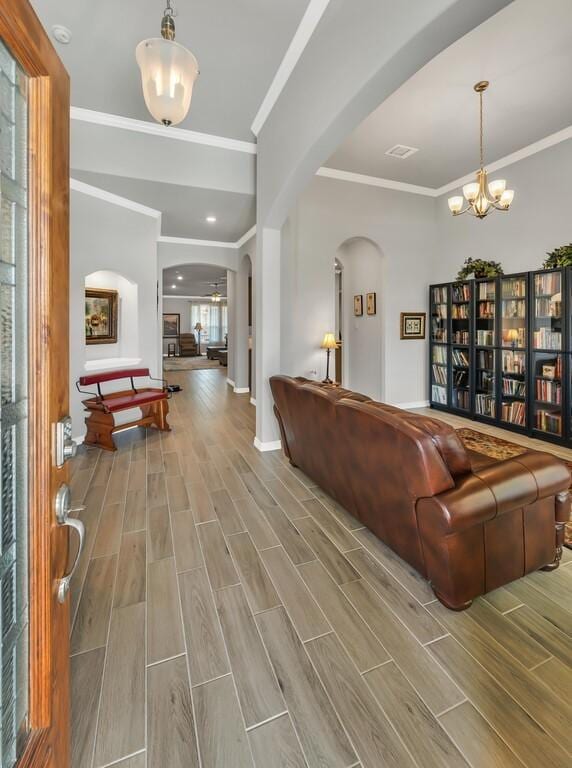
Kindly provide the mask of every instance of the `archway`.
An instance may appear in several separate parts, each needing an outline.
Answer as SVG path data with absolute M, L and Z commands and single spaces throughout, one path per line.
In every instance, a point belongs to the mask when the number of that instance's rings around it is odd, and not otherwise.
M 341 312 L 341 336 L 343 341 L 342 364 L 342 379 L 344 386 L 369 396 L 377 400 L 384 400 L 385 386 L 384 344 L 383 257 L 379 246 L 369 238 L 357 236 L 344 241 L 337 250 L 336 259 L 343 272 Z M 361 314 L 354 305 L 355 296 L 360 296 Z M 372 295 L 368 306 L 368 294 Z

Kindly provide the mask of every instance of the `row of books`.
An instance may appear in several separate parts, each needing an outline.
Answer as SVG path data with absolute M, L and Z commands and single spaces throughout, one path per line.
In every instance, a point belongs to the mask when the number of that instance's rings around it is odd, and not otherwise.
M 502 367 L 503 373 L 519 375 L 524 375 L 526 371 L 526 357 L 525 353 L 504 351 L 502 354 Z
M 562 335 L 560 331 L 554 331 L 549 328 L 541 328 L 534 331 L 534 347 L 540 349 L 561 350 L 561 337 Z
M 432 330 L 432 340 L 436 342 L 443 343 L 447 343 L 448 335 L 446 327 L 434 326 Z
M 476 330 L 476 339 L 477 345 L 490 346 L 494 346 L 494 337 L 495 335 L 493 330 Z
M 453 349 L 452 352 L 452 360 L 453 366 L 462 367 L 469 367 L 469 357 L 468 353 L 463 350 Z
M 502 298 L 522 298 L 526 296 L 526 278 L 511 278 L 509 279 L 504 279 L 501 284 L 502 286 Z
M 478 303 L 477 314 L 477 319 L 493 319 L 495 315 L 495 305 L 494 301 L 482 301 Z
M 438 304 L 433 307 L 432 314 L 433 318 L 447 319 L 448 315 L 447 310 L 447 304 Z
M 535 316 L 541 318 L 543 317 L 558 318 L 562 317 L 562 303 L 559 299 L 555 301 L 547 297 L 543 297 L 535 299 Z
M 487 371 L 478 371 L 477 374 L 476 385 L 478 389 L 488 393 L 494 392 L 495 384 L 495 377 L 493 372 Z
M 493 418 L 495 417 L 495 400 L 494 396 L 486 394 L 477 394 L 475 397 L 475 411 L 477 414 L 487 416 Z
M 448 295 L 447 286 L 441 286 L 439 287 L 435 287 L 432 289 L 433 297 L 433 303 L 438 304 L 447 303 Z
M 544 274 L 539 274 L 535 275 L 535 293 L 538 295 L 553 295 L 561 292 L 561 275 L 557 271 Z
M 526 302 L 511 299 L 509 300 L 503 300 L 501 314 L 503 318 L 524 318 L 526 315 Z
M 442 386 L 436 385 L 432 385 L 432 400 L 434 403 L 446 405 L 447 403 L 447 395 L 446 388 Z
M 477 355 L 477 369 L 494 369 L 494 353 L 491 351 L 478 350 Z
M 453 343 L 459 344 L 468 345 L 470 336 L 468 331 L 454 331 L 452 335 L 453 339 Z
M 560 405 L 562 401 L 562 387 L 560 382 L 540 378 L 536 380 L 535 389 L 535 396 L 538 401 L 553 403 L 553 404 Z
M 465 410 L 470 410 L 470 393 L 465 390 L 453 390 L 453 406 Z
M 447 347 L 443 346 L 434 346 L 432 350 L 432 362 L 442 365 L 447 365 Z
M 522 426 L 526 425 L 526 407 L 524 402 L 520 401 L 515 401 L 505 402 L 503 401 L 501 405 L 501 419 L 506 422 Z
M 443 386 L 447 386 L 447 370 L 442 366 L 437 364 L 433 364 L 432 366 L 433 382 Z
M 516 379 L 502 377 L 502 389 L 503 395 L 508 395 L 514 397 L 526 397 L 526 382 Z
M 451 308 L 451 315 L 452 319 L 469 319 L 469 304 L 453 304 Z
M 561 414 L 541 409 L 535 413 L 535 424 L 536 428 L 542 431 L 558 435 L 562 434 L 562 418 Z
M 481 301 L 489 300 L 494 301 L 496 293 L 496 286 L 495 282 L 482 282 L 478 284 L 478 300 Z
M 452 302 L 461 302 L 466 301 L 467 303 L 470 299 L 470 286 L 467 282 L 463 284 L 456 284 L 452 285 Z

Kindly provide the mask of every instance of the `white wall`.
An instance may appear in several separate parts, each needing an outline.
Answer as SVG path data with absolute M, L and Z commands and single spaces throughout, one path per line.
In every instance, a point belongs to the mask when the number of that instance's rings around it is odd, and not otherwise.
M 191 326 L 191 302 L 189 299 L 173 298 L 167 298 L 163 297 L 162 302 L 162 314 L 173 313 L 180 315 L 180 333 L 189 333 L 192 331 Z
M 400 311 L 426 311 L 428 290 L 438 252 L 436 241 L 435 199 L 428 197 L 320 177 L 315 177 L 301 197 L 282 232 L 281 293 L 281 369 L 284 373 L 324 379 L 327 355 L 319 346 L 325 332 L 335 328 L 335 287 L 334 260 L 341 245 L 355 237 L 367 238 L 377 245 L 382 255 L 381 289 L 377 291 L 378 316 L 368 319 L 385 327 L 385 348 L 380 335 L 375 354 L 381 354 L 381 380 L 376 387 L 371 375 L 363 384 L 376 398 L 381 392 L 386 401 L 396 403 L 416 403 L 426 400 L 427 341 L 401 341 L 399 337 Z M 379 277 L 356 274 L 352 288 L 344 282 L 344 292 L 364 293 L 375 289 Z M 366 343 L 376 344 L 371 337 Z
M 121 293 L 130 283 L 132 299 L 134 286 L 137 290 L 138 357 L 142 366 L 149 367 L 153 376 L 161 376 L 161 368 L 155 341 L 159 332 L 157 305 L 157 219 L 72 190 L 70 205 L 70 393 L 70 404 L 74 438 L 85 434 L 84 420 L 85 414 L 80 400 L 85 397 L 76 392 L 75 382 L 85 371 L 85 360 L 96 358 L 122 357 L 126 351 L 132 348 L 127 341 L 132 322 L 121 316 L 120 323 L 121 330 L 117 345 L 104 345 L 86 348 L 84 330 L 84 297 L 86 275 L 101 271 L 120 275 L 128 283 L 116 282 L 120 295 L 120 303 L 124 298 Z M 127 411 L 124 415 L 126 420 L 132 415 Z
M 571 194 L 570 177 L 572 170 L 572 138 L 491 174 L 491 178 L 505 178 L 509 187 L 515 189 L 515 199 L 508 213 L 494 212 L 482 220 L 477 220 L 467 214 L 455 218 L 448 211 L 447 197 L 462 193 L 455 190 L 436 200 L 438 228 L 439 258 L 435 265 L 433 282 L 452 280 L 466 257 L 491 258 L 502 263 L 505 273 L 540 269 L 547 251 L 572 242 Z
M 118 291 L 117 344 L 97 344 L 85 345 L 85 361 L 91 361 L 113 358 L 127 358 L 140 359 L 139 344 L 138 298 L 138 285 L 114 271 L 101 270 L 87 275 L 85 279 L 85 288 L 98 288 Z

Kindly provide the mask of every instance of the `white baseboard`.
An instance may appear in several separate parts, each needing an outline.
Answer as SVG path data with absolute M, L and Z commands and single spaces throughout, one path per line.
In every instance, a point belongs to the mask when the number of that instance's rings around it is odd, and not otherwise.
M 281 440 L 270 441 L 266 442 L 261 442 L 256 436 L 254 439 L 254 446 L 261 452 L 273 451 L 281 449 Z
M 405 403 L 394 403 L 395 407 L 398 407 L 402 409 L 407 410 L 422 408 L 428 407 L 430 403 L 427 399 L 426 401 L 421 401 Z
M 226 381 L 228 385 L 234 388 L 235 386 L 235 382 L 229 378 L 228 377 Z
M 250 403 L 254 406 L 256 407 L 256 399 L 253 397 L 250 398 Z
M 241 394 L 245 394 L 250 392 L 250 389 L 247 387 L 238 387 L 234 386 L 234 393 Z

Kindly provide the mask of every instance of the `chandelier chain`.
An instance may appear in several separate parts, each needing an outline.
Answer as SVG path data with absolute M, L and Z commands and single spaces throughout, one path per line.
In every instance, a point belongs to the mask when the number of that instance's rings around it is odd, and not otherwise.
M 483 136 L 483 93 L 482 90 L 479 94 L 480 100 L 480 166 L 482 171 L 484 165 L 484 154 L 483 145 L 484 141 Z

